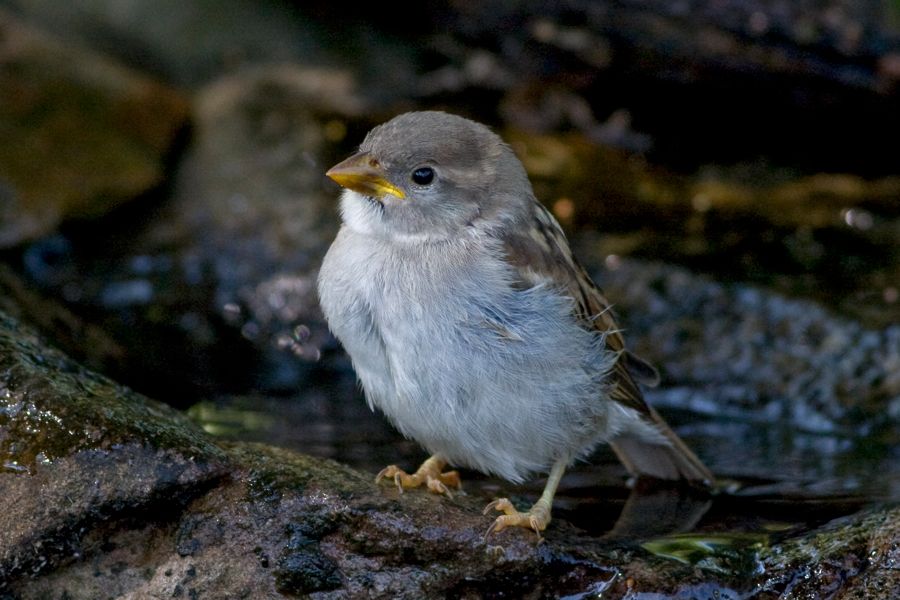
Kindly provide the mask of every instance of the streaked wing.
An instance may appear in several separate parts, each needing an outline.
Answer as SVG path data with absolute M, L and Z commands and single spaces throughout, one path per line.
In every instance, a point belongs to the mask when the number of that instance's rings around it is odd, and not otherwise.
M 502 239 L 510 262 L 516 268 L 523 287 L 544 284 L 565 291 L 574 299 L 576 315 L 586 328 L 590 328 L 606 334 L 606 342 L 609 349 L 621 354 L 613 369 L 611 380 L 614 384 L 610 398 L 648 415 L 650 411 L 628 368 L 629 362 L 634 362 L 639 370 L 652 374 L 655 370 L 651 366 L 627 353 L 623 339 L 609 302 L 573 255 L 561 227 L 544 206 L 535 200 L 532 226 L 521 232 L 507 231 Z

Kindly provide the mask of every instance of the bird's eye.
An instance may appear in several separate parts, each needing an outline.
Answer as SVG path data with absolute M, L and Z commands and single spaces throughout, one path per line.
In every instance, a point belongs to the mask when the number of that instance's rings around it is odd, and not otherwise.
M 419 167 L 412 174 L 412 180 L 419 185 L 429 185 L 433 181 L 435 174 L 434 170 L 429 167 Z

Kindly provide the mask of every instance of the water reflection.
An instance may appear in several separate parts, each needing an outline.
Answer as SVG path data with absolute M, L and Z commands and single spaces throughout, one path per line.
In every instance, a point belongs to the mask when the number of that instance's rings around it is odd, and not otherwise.
M 888 438 L 880 441 L 877 436 L 861 439 L 800 432 L 790 426 L 709 418 L 684 424 L 685 413 L 669 412 L 667 418 L 719 477 L 719 488 L 713 497 L 640 482 L 628 488 L 625 472 L 610 451 L 602 447 L 588 462 L 573 466 L 561 483 L 554 510 L 556 518 L 570 522 L 591 535 L 615 538 L 650 539 L 692 531 L 707 534 L 785 534 L 801 532 L 879 501 L 900 501 L 900 457 Z M 189 412 L 208 432 L 227 439 L 259 441 L 342 462 L 373 475 L 387 464 L 415 467 L 427 456 L 416 443 L 402 438 L 379 414 L 370 412 L 353 384 L 336 378 L 332 384 L 312 385 L 302 397 L 240 396 L 223 397 L 195 405 Z M 463 471 L 464 490 L 485 500 L 505 495 L 526 506 L 538 499 L 545 481 L 537 479 L 519 487 L 472 471 Z

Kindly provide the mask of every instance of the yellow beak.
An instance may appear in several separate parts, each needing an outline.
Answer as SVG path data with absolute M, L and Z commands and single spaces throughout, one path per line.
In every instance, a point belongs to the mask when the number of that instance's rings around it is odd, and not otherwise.
M 405 198 L 405 193 L 398 187 L 387 179 L 386 174 L 378 161 L 365 152 L 359 152 L 334 166 L 326 172 L 327 176 L 343 187 L 365 195 L 380 198 L 387 194 L 393 195 L 401 199 Z

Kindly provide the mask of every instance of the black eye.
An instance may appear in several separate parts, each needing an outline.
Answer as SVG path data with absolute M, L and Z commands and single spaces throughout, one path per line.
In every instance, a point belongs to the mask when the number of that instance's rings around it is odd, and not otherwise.
M 428 185 L 433 181 L 435 173 L 433 169 L 429 167 L 421 167 L 412 172 L 412 180 L 419 185 Z

